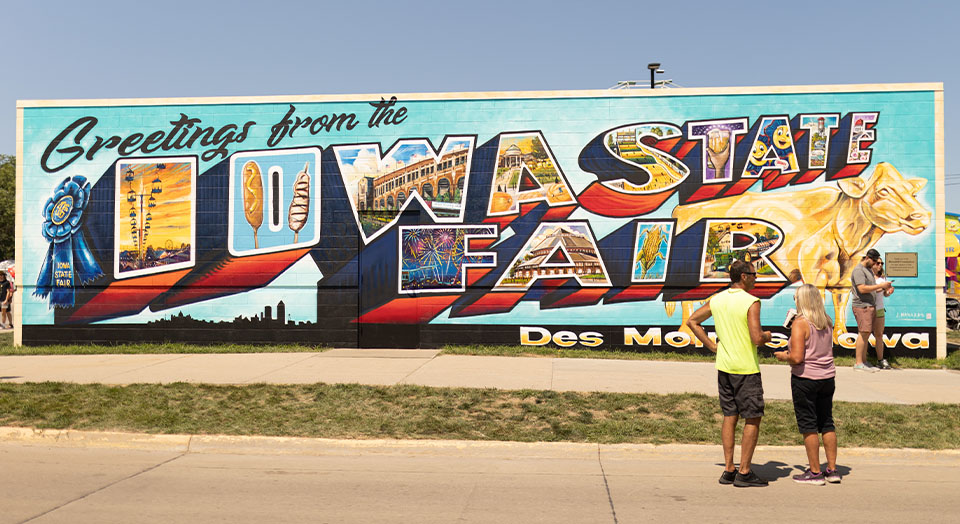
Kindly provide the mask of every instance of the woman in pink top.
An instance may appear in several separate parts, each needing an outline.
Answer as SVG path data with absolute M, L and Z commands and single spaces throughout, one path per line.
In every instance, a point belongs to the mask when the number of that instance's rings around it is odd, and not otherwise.
M 836 471 L 837 438 L 832 415 L 832 403 L 835 389 L 832 334 L 834 321 L 825 313 L 822 297 L 815 286 L 804 284 L 796 291 L 795 300 L 799 314 L 792 324 L 788 350 L 773 353 L 778 360 L 789 362 L 792 368 L 791 385 L 794 408 L 799 430 L 802 434 L 810 467 L 803 473 L 792 478 L 799 483 L 822 485 L 826 482 L 841 483 L 841 475 Z M 820 467 L 819 449 L 820 441 L 818 433 L 822 435 L 827 462 L 826 472 L 821 472 Z

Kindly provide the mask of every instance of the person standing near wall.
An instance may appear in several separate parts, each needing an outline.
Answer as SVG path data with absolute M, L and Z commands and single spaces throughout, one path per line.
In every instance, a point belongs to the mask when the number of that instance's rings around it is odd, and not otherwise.
M 875 263 L 881 259 L 880 254 L 877 250 L 870 248 L 859 264 L 855 266 L 851 274 L 852 287 L 851 291 L 853 312 L 856 319 L 859 337 L 856 342 L 854 369 L 864 371 L 877 371 L 877 369 L 866 362 L 867 349 L 869 345 L 869 338 L 873 331 L 874 321 L 876 314 L 876 291 L 889 289 L 892 285 L 888 282 L 877 284 L 872 269 Z
M 12 327 L 12 320 L 10 310 L 12 302 L 13 292 L 13 286 L 5 271 L 0 270 L 0 326 L 4 329 L 8 329 Z
M 718 371 L 718 387 L 722 415 L 721 435 L 725 462 L 724 470 L 719 480 L 720 484 L 732 484 L 737 487 L 766 487 L 769 483 L 751 470 L 751 462 L 758 438 L 760 422 L 764 414 L 763 390 L 759 368 L 757 346 L 771 341 L 771 332 L 762 330 L 760 322 L 760 303 L 758 298 L 750 294 L 756 282 L 756 271 L 750 263 L 739 260 L 730 264 L 729 273 L 732 284 L 729 288 L 714 295 L 688 319 L 687 326 L 708 349 L 716 354 L 716 367 Z M 741 440 L 741 460 L 738 470 L 734 465 L 735 430 L 740 417 L 746 419 Z M 700 324 L 712 316 L 715 320 L 717 342 L 712 341 Z
M 825 311 L 822 298 L 817 288 L 809 284 L 803 284 L 797 291 L 794 298 L 799 315 L 793 322 L 787 350 L 775 352 L 774 356 L 779 360 L 788 362 L 791 366 L 791 388 L 795 414 L 799 430 L 802 435 L 809 465 L 808 469 L 802 474 L 793 476 L 794 481 L 805 484 L 822 485 L 826 482 L 841 483 L 841 476 L 836 470 L 837 448 L 837 437 L 832 414 L 832 405 L 835 388 L 835 371 L 832 337 L 833 322 Z M 824 449 L 827 461 L 827 470 L 821 473 L 819 453 L 820 441 L 817 433 L 822 435 Z
M 893 369 L 885 357 L 885 345 L 883 336 L 885 325 L 885 312 L 884 297 L 890 296 L 894 291 L 891 281 L 891 286 L 887 289 L 883 289 L 875 291 L 876 307 L 876 312 L 874 320 L 873 333 L 875 340 L 875 347 L 878 364 L 881 369 Z M 884 277 L 884 265 L 883 260 L 879 260 L 872 267 L 876 283 L 881 284 L 888 282 Z M 890 353 L 892 357 L 892 349 Z

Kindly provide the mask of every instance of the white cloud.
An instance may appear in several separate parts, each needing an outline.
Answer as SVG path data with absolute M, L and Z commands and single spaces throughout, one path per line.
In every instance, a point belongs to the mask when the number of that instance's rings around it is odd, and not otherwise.
M 379 171 L 379 161 L 378 156 L 373 149 L 365 149 L 360 150 L 352 167 L 355 172 L 359 174 L 373 174 Z

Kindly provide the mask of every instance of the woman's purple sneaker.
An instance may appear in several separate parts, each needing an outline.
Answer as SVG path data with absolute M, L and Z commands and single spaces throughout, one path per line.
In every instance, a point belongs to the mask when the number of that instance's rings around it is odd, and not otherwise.
M 841 483 L 841 476 L 839 472 L 835 469 L 825 469 L 825 480 L 830 483 Z
M 825 478 L 823 472 L 813 473 L 809 468 L 803 473 L 792 477 L 795 482 L 803 484 L 820 485 L 825 485 Z

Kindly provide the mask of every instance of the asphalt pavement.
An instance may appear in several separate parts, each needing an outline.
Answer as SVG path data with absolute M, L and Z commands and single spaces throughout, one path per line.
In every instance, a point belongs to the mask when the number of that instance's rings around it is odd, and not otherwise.
M 462 522 L 499 523 L 774 522 L 826 521 L 835 522 L 955 522 L 960 509 L 960 451 L 840 449 L 839 471 L 844 475 L 842 483 L 819 486 L 798 485 L 790 479 L 806 461 L 801 447 L 758 447 L 754 469 L 773 482 L 766 488 L 740 488 L 718 485 L 720 446 L 600 445 L 596 444 L 294 439 L 209 436 L 154 436 L 72 432 L 35 433 L 0 429 L 0 508 L 0 523 L 257 523 L 272 522 L 443 523 Z

